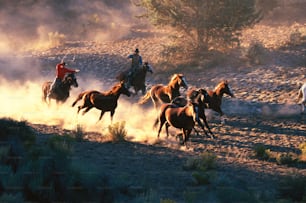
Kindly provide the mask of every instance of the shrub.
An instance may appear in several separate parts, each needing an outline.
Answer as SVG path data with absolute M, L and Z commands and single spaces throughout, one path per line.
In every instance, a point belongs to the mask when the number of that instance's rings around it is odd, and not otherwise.
M 125 129 L 125 123 L 124 121 L 122 122 L 117 122 L 114 124 L 108 126 L 109 136 L 110 140 L 114 142 L 120 142 L 125 141 L 127 133 L 127 131 Z
M 255 157 L 260 158 L 258 159 L 268 160 L 270 157 L 270 151 L 269 149 L 265 149 L 267 148 L 262 144 L 258 144 L 254 146 Z
M 83 141 L 84 137 L 84 133 L 83 129 L 81 125 L 77 125 L 76 129 L 74 133 L 74 137 L 78 142 Z
M 297 156 L 296 154 L 290 153 L 284 153 L 286 154 L 281 154 L 278 156 L 277 156 L 276 160 L 278 164 L 283 165 L 290 165 L 294 164 L 298 161 Z
M 299 159 L 302 161 L 306 161 L 306 142 L 303 143 L 299 145 L 299 149 L 301 150 L 301 156 L 300 154 Z
M 208 152 L 205 152 L 202 154 L 197 158 L 188 159 L 183 167 L 186 170 L 195 170 L 192 174 L 193 179 L 195 183 L 195 184 L 199 185 L 208 184 L 212 182 L 212 180 L 215 176 L 214 172 L 210 171 L 212 169 L 216 168 L 216 155 L 212 153 Z
M 257 42 L 253 42 L 249 47 L 249 50 L 248 48 L 246 56 L 252 64 L 261 65 L 259 64 L 264 64 L 266 62 L 268 51 L 261 43 Z
M 48 35 L 50 45 L 54 47 L 57 47 L 64 44 L 66 36 L 65 35 L 60 33 L 56 31 L 57 32 L 49 32 Z
M 306 200 L 306 177 L 301 175 L 294 175 L 290 176 L 287 176 L 282 179 L 279 183 L 278 188 L 278 192 L 281 198 L 288 198 L 292 200 L 292 201 L 305 202 Z
M 183 167 L 184 169 L 189 170 L 197 170 L 204 171 L 208 170 L 213 169 L 216 167 L 216 155 L 210 152 L 203 152 L 198 158 L 194 158 L 188 159 Z

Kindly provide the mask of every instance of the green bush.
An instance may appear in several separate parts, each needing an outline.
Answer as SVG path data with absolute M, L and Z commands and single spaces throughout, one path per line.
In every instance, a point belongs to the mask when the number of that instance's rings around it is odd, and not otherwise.
M 306 202 L 306 177 L 301 175 L 290 175 L 292 176 L 287 176 L 280 180 L 278 187 L 278 191 L 281 198 L 284 198 L 289 199 L 295 202 Z
M 271 154 L 269 149 L 266 149 L 265 145 L 261 144 L 258 144 L 254 146 L 255 157 L 256 157 L 263 160 L 267 160 L 269 159 Z
M 183 167 L 186 170 L 197 170 L 204 171 L 216 168 L 216 155 L 210 152 L 203 152 L 199 157 L 195 158 L 188 159 Z
M 109 136 L 110 140 L 114 142 L 120 142 L 125 141 L 127 135 L 127 131 L 125 129 L 125 122 L 123 121 L 121 122 L 117 122 L 114 124 L 108 126 Z
M 32 142 L 34 133 L 24 122 L 18 122 L 10 120 L 0 120 L 0 125 L 5 130 L 1 132 L 0 140 L 8 142 L 0 146 L 0 189 L 2 194 L 0 197 L 0 202 L 85 202 L 89 201 L 96 202 L 113 202 L 113 191 L 111 191 L 106 178 L 98 173 L 88 173 L 88 167 L 92 168 L 86 163 L 79 162 L 72 164 L 71 156 L 73 152 L 73 144 L 75 139 L 70 136 L 61 136 L 53 135 L 44 143 L 37 144 Z M 11 157 L 12 152 L 18 155 L 20 160 L 16 163 L 6 157 Z M 76 166 L 84 166 L 83 171 L 87 171 L 87 173 L 81 171 L 82 168 Z M 25 139 L 30 138 L 31 143 Z
M 247 52 L 246 56 L 252 64 L 260 65 L 265 63 L 267 61 L 268 51 L 262 44 L 263 43 L 258 42 L 255 42 L 251 43 Z
M 291 165 L 297 163 L 298 159 L 296 154 L 290 153 L 284 153 L 286 154 L 281 154 L 278 156 L 277 156 L 276 160 L 278 164 L 283 165 Z

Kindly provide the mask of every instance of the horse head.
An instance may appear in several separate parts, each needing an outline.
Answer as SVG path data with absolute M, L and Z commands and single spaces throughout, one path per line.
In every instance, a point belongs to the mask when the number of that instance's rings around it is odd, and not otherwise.
M 118 86 L 118 92 L 125 95 L 129 97 L 131 96 L 131 91 L 130 93 L 129 89 L 127 85 L 124 81 L 121 81 Z
M 219 84 L 216 88 L 215 90 L 217 93 L 218 91 L 220 95 L 226 94 L 232 97 L 235 97 L 233 92 L 227 80 L 223 81 L 220 83 Z
M 143 67 L 146 73 L 147 72 L 153 73 L 153 69 L 149 63 L 147 62 L 145 62 L 143 66 Z
M 180 87 L 185 87 L 183 88 L 188 89 L 188 85 L 185 77 L 183 74 L 174 74 L 171 79 L 169 84 L 176 84 Z
M 70 86 L 78 87 L 78 83 L 74 73 L 69 73 L 69 75 L 68 73 L 64 79 L 64 83 L 69 85 Z

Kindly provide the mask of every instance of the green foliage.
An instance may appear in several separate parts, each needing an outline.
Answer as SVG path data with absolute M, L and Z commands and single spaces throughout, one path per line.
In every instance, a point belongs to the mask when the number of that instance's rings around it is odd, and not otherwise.
M 76 162 L 72 165 L 71 156 L 73 152 L 72 147 L 74 139 L 70 136 L 51 136 L 46 142 L 39 146 L 34 143 L 30 144 L 22 139 L 30 138 L 33 133 L 26 124 L 10 120 L 0 120 L 0 125 L 3 125 L 4 129 L 1 133 L 1 140 L 7 140 L 14 139 L 14 142 L 8 142 L 10 145 L 0 145 L 0 187 L 2 194 L 0 197 L 0 202 L 83 202 L 87 201 L 98 202 L 104 201 L 108 202 L 112 202 L 113 194 L 110 190 L 107 182 L 104 176 L 99 175 L 98 171 L 94 172 L 93 168 L 88 163 Z M 17 167 L 13 167 L 16 163 L 7 158 L 13 152 L 18 155 L 21 159 L 17 164 Z M 14 143 L 18 143 L 17 148 Z M 88 172 L 89 167 L 91 170 Z
M 108 126 L 109 136 L 110 139 L 114 142 L 120 142 L 125 141 L 127 133 L 127 131 L 125 129 L 125 122 L 123 121 L 121 122 L 117 122 L 114 124 Z
M 292 165 L 296 163 L 297 163 L 298 159 L 296 154 L 290 153 L 284 153 L 286 154 L 281 154 L 278 156 L 277 156 L 276 160 L 278 164 L 283 165 Z
M 13 194 L 9 193 L 5 193 L 1 195 L 0 198 L 0 202 L 7 203 L 21 203 L 26 202 L 23 199 L 22 194 L 20 193 Z
M 268 149 L 266 149 L 265 145 L 261 144 L 258 144 L 254 146 L 254 148 L 255 156 L 260 159 L 264 160 L 268 160 L 270 157 L 270 150 Z
M 217 168 L 216 167 L 216 155 L 210 152 L 205 152 L 200 155 L 200 156 L 196 158 L 192 158 L 188 159 L 183 167 L 186 170 L 195 170 L 204 171 Z
M 233 41 L 237 41 L 238 37 L 240 34 L 241 30 L 256 23 L 260 20 L 260 13 L 256 9 L 256 0 L 243 0 L 239 1 L 235 0 L 222 0 L 218 1 L 200 0 L 138 0 L 135 4 L 144 8 L 146 12 L 139 17 L 145 17 L 149 19 L 153 25 L 165 27 L 170 26 L 174 28 L 182 35 L 180 39 L 183 43 L 180 45 L 187 46 L 195 51 L 206 50 L 212 47 L 215 48 L 227 46 Z
M 257 202 L 255 196 L 250 192 L 246 190 L 238 189 L 231 187 L 219 187 L 217 191 L 217 196 L 219 200 L 218 202 L 222 203 L 233 202 L 249 202 L 247 203 Z
M 290 199 L 295 202 L 305 202 L 306 200 L 306 176 L 296 175 L 293 174 L 293 175 L 285 177 L 284 178 L 280 180 L 278 187 L 278 191 L 281 198 L 283 198 Z
M 176 203 L 176 201 L 169 199 L 161 199 L 160 203 Z
M 208 184 L 212 182 L 212 181 L 215 177 L 215 173 L 211 170 L 216 168 L 216 155 L 212 153 L 208 152 L 205 152 L 198 157 L 199 158 L 194 158 L 188 159 L 183 167 L 186 170 L 195 170 L 192 174 L 193 179 L 195 183 L 195 184 L 199 185 Z
M 74 137 L 76 141 L 79 141 L 77 142 L 83 141 L 84 137 L 84 133 L 83 129 L 81 125 L 77 125 L 75 132 L 73 135 L 73 137 Z

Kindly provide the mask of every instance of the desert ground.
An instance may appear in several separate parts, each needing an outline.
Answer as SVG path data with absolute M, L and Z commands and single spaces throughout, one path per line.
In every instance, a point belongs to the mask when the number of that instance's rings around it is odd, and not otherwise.
M 245 202 L 257 200 L 272 202 L 277 196 L 277 187 L 280 179 L 290 174 L 306 176 L 305 162 L 292 165 L 279 164 L 274 160 L 263 160 L 254 156 L 254 147 L 261 143 L 274 154 L 301 154 L 299 146 L 306 141 L 306 133 L 305 114 L 301 114 L 300 107 L 297 103 L 297 93 L 299 88 L 306 80 L 306 41 L 296 44 L 289 44 L 289 35 L 297 29 L 305 29 L 305 24 L 296 24 L 291 26 L 275 27 L 259 25 L 245 32 L 242 42 L 242 48 L 223 55 L 212 65 L 204 59 L 196 65 L 169 69 L 158 67 L 162 59 L 162 45 L 168 42 L 168 35 L 163 31 L 136 30 L 126 39 L 102 42 L 82 41 L 68 41 L 58 47 L 37 51 L 33 51 L 17 56 L 23 60 L 37 61 L 40 65 L 38 75 L 47 80 L 52 80 L 56 63 L 64 57 L 69 66 L 82 70 L 77 75 L 80 86 L 74 89 L 68 101 L 60 106 L 53 104 L 49 108 L 41 102 L 40 79 L 35 79 L 24 86 L 17 81 L 14 82 L 16 95 L 7 89 L 13 88 L 3 79 L 1 91 L 10 96 L 11 109 L 1 109 L 3 116 L 27 120 L 36 132 L 40 144 L 46 137 L 72 133 L 77 125 L 83 126 L 84 140 L 73 145 L 74 157 L 88 164 L 87 172 L 96 171 L 108 177 L 114 187 L 112 197 L 115 202 L 133 202 L 136 198 L 140 202 L 157 202 L 168 199 L 177 202 Z M 228 80 L 236 97 L 224 96 L 222 106 L 226 118 L 225 123 L 221 125 L 219 116 L 210 110 L 206 111 L 208 122 L 216 136 L 215 140 L 193 132 L 187 146 L 181 146 L 174 136 L 167 139 L 163 130 L 159 141 L 156 136 L 158 130 L 152 128 L 156 114 L 151 101 L 142 106 L 137 104 L 140 94 L 131 97 L 121 96 L 113 122 L 125 121 L 128 136 L 125 142 L 114 143 L 106 139 L 109 116 L 107 112 L 99 123 L 96 123 L 100 111 L 93 109 L 84 116 L 76 114 L 76 108 L 71 108 L 71 103 L 78 93 L 86 89 L 108 90 L 116 81 L 115 76 L 128 67 L 129 62 L 126 57 L 135 47 L 139 48 L 144 61 L 148 61 L 156 72 L 147 75 L 147 88 L 159 83 L 166 84 L 173 73 L 184 73 L 190 86 L 212 89 L 222 80 Z M 211 174 L 211 183 L 198 185 L 192 175 L 193 171 L 184 167 L 189 160 L 201 156 L 205 151 L 216 155 L 216 166 Z M 242 51 L 251 43 L 251 39 L 260 41 L 267 49 L 264 62 L 260 64 L 250 63 Z M 172 128 L 172 134 L 178 132 Z M 70 61 L 74 56 L 76 60 Z M 185 90 L 181 89 L 183 95 Z

